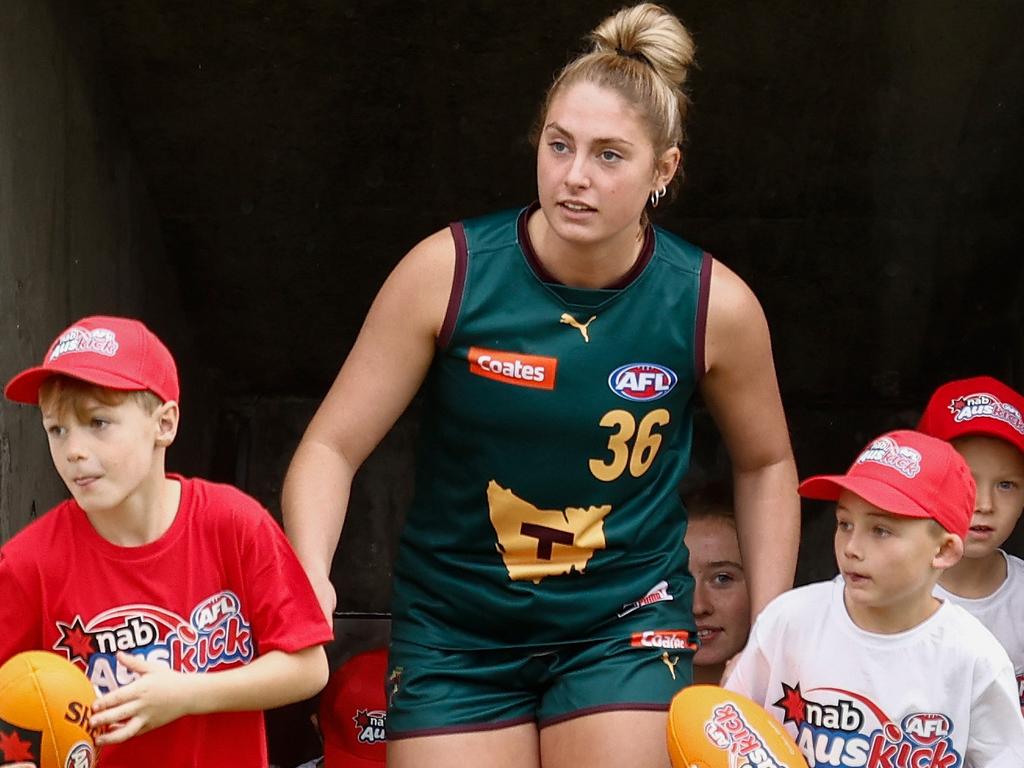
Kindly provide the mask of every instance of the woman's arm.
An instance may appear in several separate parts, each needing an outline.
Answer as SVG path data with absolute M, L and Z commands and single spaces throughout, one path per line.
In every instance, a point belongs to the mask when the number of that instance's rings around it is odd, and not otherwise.
M 735 510 L 739 542 L 750 593 L 752 620 L 773 597 L 793 587 L 800 533 L 800 513 L 796 470 L 776 377 L 767 322 L 758 300 L 742 280 L 717 260 L 712 267 L 706 339 L 706 371 L 701 386 L 703 397 L 723 437 L 732 462 L 735 491 Z
M 328 678 L 328 664 L 323 646 L 313 646 L 293 653 L 274 650 L 258 657 L 249 664 L 221 672 L 187 674 L 169 670 L 166 665 L 145 660 L 123 652 L 118 652 L 118 661 L 137 676 L 134 681 L 96 700 L 90 724 L 101 731 L 96 740 L 97 745 L 118 743 L 187 715 L 199 715 L 217 712 L 262 710 L 281 706 L 311 697 L 323 688 Z
M 455 245 L 449 230 L 442 230 L 418 244 L 395 268 L 374 300 L 358 337 L 331 388 L 308 427 L 291 462 L 283 487 L 282 505 L 285 531 L 312 583 L 325 614 L 330 618 L 337 600 L 329 579 L 331 564 L 344 521 L 352 479 L 356 471 L 409 404 L 429 370 L 454 279 Z

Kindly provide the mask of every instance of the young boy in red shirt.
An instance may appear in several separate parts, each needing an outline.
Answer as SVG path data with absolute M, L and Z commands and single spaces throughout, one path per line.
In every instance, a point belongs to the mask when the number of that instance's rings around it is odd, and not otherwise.
M 22 372 L 8 383 L 4 394 L 13 401 L 39 405 L 55 468 L 73 496 L 24 528 L 0 549 L 0 662 L 21 651 L 40 648 L 61 654 L 82 668 L 99 692 L 91 721 L 105 768 L 151 765 L 258 768 L 268 765 L 262 710 L 310 697 L 326 684 L 328 670 L 323 645 L 332 635 L 303 571 L 277 524 L 256 501 L 232 487 L 165 473 L 165 451 L 175 438 L 179 420 L 177 368 L 169 351 L 141 322 L 115 317 L 87 317 L 70 326 L 52 344 L 40 366 Z

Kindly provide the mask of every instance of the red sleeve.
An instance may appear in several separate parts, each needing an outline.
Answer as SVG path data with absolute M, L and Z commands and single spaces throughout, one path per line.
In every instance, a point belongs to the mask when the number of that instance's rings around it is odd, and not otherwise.
M 42 600 L 40 586 L 30 563 L 23 563 L 15 556 L 8 556 L 6 549 L 0 549 L 0 664 L 21 651 L 42 649 Z

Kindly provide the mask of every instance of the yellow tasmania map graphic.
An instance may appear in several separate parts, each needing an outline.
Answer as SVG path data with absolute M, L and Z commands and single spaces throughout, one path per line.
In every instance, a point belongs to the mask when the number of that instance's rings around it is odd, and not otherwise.
M 487 494 L 490 520 L 498 538 L 497 550 L 501 554 L 510 578 L 515 581 L 532 581 L 536 584 L 546 577 L 567 574 L 575 570 L 582 573 L 596 550 L 606 548 L 603 521 L 612 509 L 611 505 L 580 507 L 568 507 L 563 510 L 544 510 L 518 497 L 510 490 L 492 480 L 488 483 Z

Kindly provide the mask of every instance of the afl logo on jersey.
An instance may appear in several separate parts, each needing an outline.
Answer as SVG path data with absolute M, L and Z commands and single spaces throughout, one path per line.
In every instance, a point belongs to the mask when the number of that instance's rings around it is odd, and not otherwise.
M 620 397 L 633 401 L 653 401 L 666 396 L 674 387 L 678 380 L 676 373 L 667 367 L 651 363 L 631 363 L 619 367 L 612 372 L 608 380 L 609 387 Z

